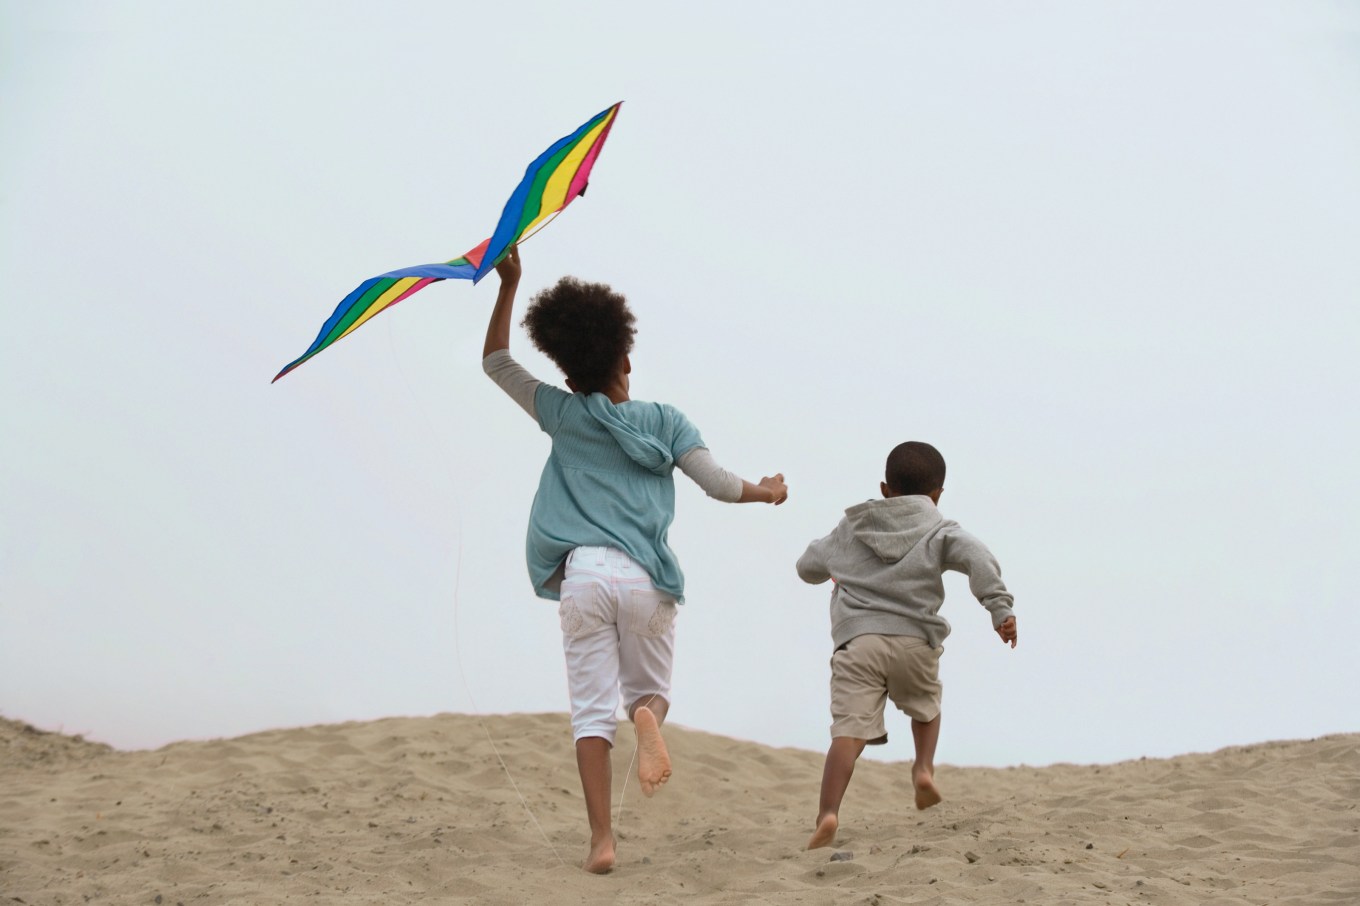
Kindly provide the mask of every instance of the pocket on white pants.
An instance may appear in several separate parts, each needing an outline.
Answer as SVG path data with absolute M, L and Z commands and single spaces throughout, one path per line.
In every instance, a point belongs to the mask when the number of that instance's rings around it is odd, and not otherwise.
M 568 591 L 564 589 L 559 604 L 559 619 L 563 635 L 568 638 L 580 638 L 590 634 L 602 627 L 604 621 L 599 613 L 599 591 L 590 585 Z
M 633 634 L 650 638 L 659 638 L 668 634 L 673 627 L 677 611 L 677 606 L 674 596 L 654 589 L 632 589 L 626 600 L 626 616 L 620 622 L 625 630 Z

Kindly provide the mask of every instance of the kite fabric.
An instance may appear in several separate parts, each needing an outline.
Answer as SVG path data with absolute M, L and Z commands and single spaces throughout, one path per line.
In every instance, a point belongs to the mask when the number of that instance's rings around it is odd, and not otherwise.
M 467 279 L 477 283 L 498 264 L 515 244 L 529 237 L 586 190 L 589 176 L 621 106 L 621 101 L 599 113 L 569 135 L 559 139 L 529 165 L 524 176 L 506 204 L 492 236 L 458 258 L 445 262 L 398 269 L 366 280 L 342 300 L 305 353 L 285 367 L 273 378 L 275 382 L 373 317 L 430 284 L 447 279 Z

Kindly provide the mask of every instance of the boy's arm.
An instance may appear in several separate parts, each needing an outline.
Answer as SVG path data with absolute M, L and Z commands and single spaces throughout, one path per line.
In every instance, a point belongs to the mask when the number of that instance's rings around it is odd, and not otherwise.
M 835 533 L 812 542 L 797 562 L 796 567 L 799 577 L 804 581 L 811 584 L 820 584 L 832 578 L 828 568 L 828 556 Z
M 1011 616 L 1000 625 L 995 630 L 1003 642 L 1008 642 L 1012 648 L 1016 647 L 1018 636 L 1015 617 Z
M 970 590 L 980 603 L 990 612 L 993 627 L 1004 642 L 1008 642 L 1015 648 L 1017 637 L 1012 595 L 1007 590 L 1002 580 L 999 564 L 988 548 L 979 540 L 965 532 L 959 530 L 946 535 L 945 568 L 963 573 L 968 576 Z

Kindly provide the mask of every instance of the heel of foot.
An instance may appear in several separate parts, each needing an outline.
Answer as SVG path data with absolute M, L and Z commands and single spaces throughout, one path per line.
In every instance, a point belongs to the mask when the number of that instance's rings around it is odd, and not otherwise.
M 915 781 L 915 805 L 918 810 L 924 810 L 940 803 L 943 797 L 935 785 L 932 778 L 926 778 Z
M 838 818 L 834 814 L 825 816 L 819 820 L 817 827 L 809 841 L 806 848 L 810 850 L 820 848 L 833 846 L 838 828 Z
M 582 868 L 586 871 L 593 874 L 607 874 L 615 867 L 615 854 L 612 842 L 608 847 L 597 850 L 593 848 Z

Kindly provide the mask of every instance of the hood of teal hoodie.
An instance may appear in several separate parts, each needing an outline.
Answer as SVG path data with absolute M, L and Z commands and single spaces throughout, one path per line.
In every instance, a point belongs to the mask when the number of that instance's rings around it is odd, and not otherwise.
M 929 497 L 922 495 L 913 495 L 867 501 L 845 510 L 853 536 L 865 544 L 885 563 L 895 563 L 905 556 L 944 519 Z
M 639 465 L 660 476 L 670 475 L 673 465 L 673 458 L 668 447 L 657 438 L 638 429 L 625 419 L 614 404 L 603 393 L 591 393 L 585 397 L 585 407 L 587 412 L 606 429 L 630 458 Z

